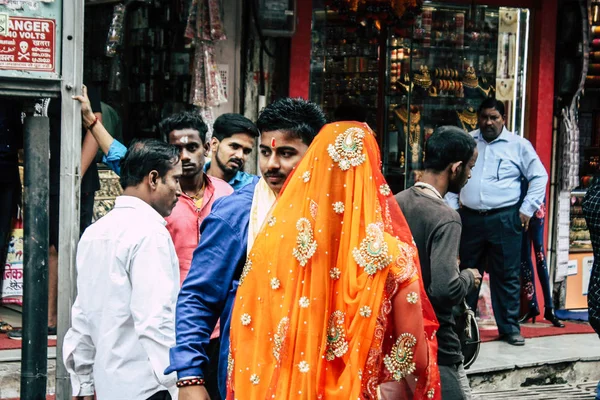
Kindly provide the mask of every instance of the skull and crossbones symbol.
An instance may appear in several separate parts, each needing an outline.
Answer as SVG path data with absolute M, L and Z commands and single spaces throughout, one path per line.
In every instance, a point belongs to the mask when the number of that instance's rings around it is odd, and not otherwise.
M 22 60 L 24 59 L 28 61 L 30 61 L 30 56 L 28 53 L 29 44 L 27 42 L 23 41 L 21 41 L 19 45 L 21 51 L 19 52 L 18 53 L 18 60 Z

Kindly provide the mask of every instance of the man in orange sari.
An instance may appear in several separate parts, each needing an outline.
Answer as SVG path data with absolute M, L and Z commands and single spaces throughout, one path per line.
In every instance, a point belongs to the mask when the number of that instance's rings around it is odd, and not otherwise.
M 435 333 L 438 325 L 419 276 L 418 256 L 408 226 L 381 173 L 379 151 L 375 137 L 367 125 L 356 122 L 341 122 L 325 125 L 288 181 L 250 250 L 240 281 L 231 321 L 231 356 L 228 368 L 228 398 L 249 400 L 280 399 L 440 399 L 439 373 L 436 362 L 437 343 Z
M 169 372 L 178 371 L 179 400 L 207 399 L 209 392 L 213 400 L 226 395 L 226 373 L 229 344 L 229 328 L 231 311 L 241 273 L 246 261 L 246 255 L 285 182 L 302 158 L 308 147 L 325 122 L 323 112 L 314 104 L 301 99 L 284 98 L 267 106 L 260 115 L 256 124 L 261 132 L 259 163 L 263 178 L 215 202 L 211 212 L 202 225 L 200 242 L 194 254 L 188 276 L 184 282 L 178 300 L 176 312 L 176 346 L 171 349 Z M 209 367 L 210 350 L 209 339 L 219 317 L 221 325 L 220 346 L 218 353 L 218 371 L 219 391 L 203 385 L 208 382 L 206 374 L 215 366 Z

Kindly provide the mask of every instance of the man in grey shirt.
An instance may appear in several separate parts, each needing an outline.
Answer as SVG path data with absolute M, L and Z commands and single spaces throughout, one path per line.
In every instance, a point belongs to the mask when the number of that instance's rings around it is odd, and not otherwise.
M 469 291 L 481 283 L 481 275 L 477 269 L 467 269 L 459 272 L 459 249 L 462 226 L 459 214 L 445 203 L 443 199 L 447 192 L 458 193 L 468 180 L 477 158 L 476 144 L 473 138 L 457 127 L 445 126 L 437 129 L 426 142 L 424 170 L 420 179 L 414 186 L 396 195 L 396 199 L 402 210 L 411 230 L 418 249 L 424 284 L 440 325 L 437 335 L 438 343 L 438 363 L 440 371 L 442 388 L 442 399 L 447 400 L 461 400 L 470 398 L 470 390 L 464 367 L 460 341 L 454 329 L 455 325 L 452 308 L 462 302 Z

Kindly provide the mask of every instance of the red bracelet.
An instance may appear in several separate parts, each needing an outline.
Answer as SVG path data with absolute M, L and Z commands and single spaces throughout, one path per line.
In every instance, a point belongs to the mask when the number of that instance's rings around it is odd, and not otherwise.
M 99 120 L 100 119 L 96 116 L 95 115 L 95 120 L 89 125 L 87 129 L 90 130 L 92 130 L 95 125 L 96 125 Z
M 184 387 L 198 385 L 202 386 L 205 385 L 205 380 L 202 378 L 190 378 L 188 379 L 183 379 L 176 382 L 176 386 L 179 388 Z

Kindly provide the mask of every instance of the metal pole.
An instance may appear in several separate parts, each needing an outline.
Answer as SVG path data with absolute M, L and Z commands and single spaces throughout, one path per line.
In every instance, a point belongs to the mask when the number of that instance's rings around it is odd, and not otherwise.
M 82 0 L 63 0 L 62 57 L 62 75 L 61 94 L 62 98 L 61 137 L 60 186 L 58 263 L 57 346 L 56 369 L 56 400 L 71 400 L 71 390 L 70 379 L 63 362 L 63 341 L 71 322 L 71 308 L 76 296 L 76 266 L 75 261 L 79 232 L 81 146 L 81 116 L 79 103 L 70 97 L 77 93 L 81 93 L 83 69 L 84 5 Z
M 29 117 L 25 119 L 24 133 L 25 163 L 24 178 L 24 272 L 22 361 L 21 368 L 21 400 L 38 400 L 46 397 L 47 372 L 48 280 L 48 247 L 49 237 L 48 209 L 49 187 L 49 119 L 44 117 Z

